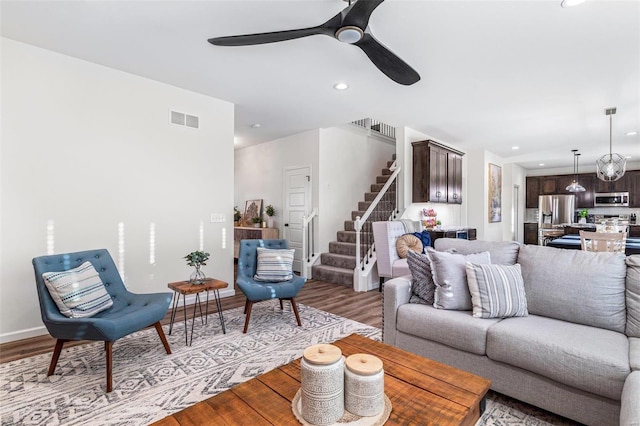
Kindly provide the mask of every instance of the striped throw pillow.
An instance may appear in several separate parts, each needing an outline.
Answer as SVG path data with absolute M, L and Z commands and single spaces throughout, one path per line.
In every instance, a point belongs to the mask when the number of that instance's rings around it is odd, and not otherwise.
M 419 303 L 433 305 L 434 299 L 435 285 L 433 279 L 430 261 L 428 255 L 417 253 L 413 251 L 409 251 L 407 254 L 407 263 L 412 276 L 412 284 L 411 288 L 412 294 L 410 298 L 410 303 Z
M 468 284 L 471 295 L 473 310 L 473 317 L 486 318 L 500 318 L 528 316 L 527 303 L 523 279 L 520 264 L 510 265 L 484 264 L 465 263 Z
M 42 274 L 46 286 L 52 298 L 63 315 L 72 318 L 90 317 L 97 313 L 110 308 L 113 304 L 112 300 L 93 265 L 87 261 L 82 264 L 78 267 L 70 270 L 58 272 L 47 272 Z
M 270 282 L 277 282 L 288 281 L 293 278 L 293 274 L 292 265 L 294 257 L 294 249 L 268 249 L 257 247 L 257 264 L 256 273 L 253 278 L 257 281 Z

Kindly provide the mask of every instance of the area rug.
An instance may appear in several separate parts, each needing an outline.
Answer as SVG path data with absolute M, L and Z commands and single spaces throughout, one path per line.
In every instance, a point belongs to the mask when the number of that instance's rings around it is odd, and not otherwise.
M 379 329 L 304 305 L 299 304 L 303 327 L 298 327 L 288 305 L 281 312 L 277 300 L 254 305 L 248 334 L 242 334 L 244 316 L 241 307 L 224 312 L 227 333 L 223 335 L 217 314 L 210 315 L 206 324 L 196 320 L 192 346 L 185 346 L 183 322 L 175 324 L 172 336 L 167 335 L 173 354 L 166 355 L 155 330 L 150 329 L 135 333 L 115 343 L 113 349 L 113 392 L 105 393 L 105 364 L 103 344 L 99 342 L 73 347 L 63 350 L 54 376 L 46 377 L 51 354 L 39 355 L 0 365 L 0 418 L 3 425 L 147 425 L 301 356 L 304 349 L 311 344 L 332 342 L 355 332 L 380 341 Z M 487 402 L 487 409 L 478 425 L 497 426 L 520 424 L 541 425 L 560 424 L 560 419 L 526 404 L 492 393 Z

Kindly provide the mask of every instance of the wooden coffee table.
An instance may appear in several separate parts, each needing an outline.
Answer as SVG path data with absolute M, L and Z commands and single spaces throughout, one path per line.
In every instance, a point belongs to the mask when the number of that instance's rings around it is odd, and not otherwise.
M 354 334 L 332 343 L 340 348 L 345 356 L 357 353 L 369 353 L 383 359 L 385 374 L 385 391 L 393 406 L 387 425 L 399 424 L 440 425 L 474 425 L 484 409 L 484 398 L 490 386 L 489 380 L 391 346 Z M 261 375 L 154 423 L 159 426 L 192 425 L 300 425 L 291 410 L 291 402 L 300 387 L 300 358 L 288 364 Z

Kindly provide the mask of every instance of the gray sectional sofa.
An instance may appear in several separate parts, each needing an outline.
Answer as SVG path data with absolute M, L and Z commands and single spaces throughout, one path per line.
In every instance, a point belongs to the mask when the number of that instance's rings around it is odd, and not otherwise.
M 505 242 L 470 241 L 453 239 L 438 239 L 435 243 L 436 251 L 450 250 L 465 254 L 489 251 L 492 263 L 520 264 L 529 316 L 498 319 L 475 318 L 470 311 L 442 310 L 426 304 L 411 303 L 411 275 L 394 278 L 384 283 L 383 323 L 383 342 L 491 379 L 493 390 L 587 425 L 640 425 L 640 255 L 628 256 L 612 253 L 595 253 Z

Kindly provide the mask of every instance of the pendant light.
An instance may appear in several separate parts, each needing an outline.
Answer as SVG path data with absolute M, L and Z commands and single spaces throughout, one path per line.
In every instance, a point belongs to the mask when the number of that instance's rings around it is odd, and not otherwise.
M 577 153 L 578 149 L 574 149 L 570 151 L 572 151 L 574 159 L 574 178 L 571 184 L 566 187 L 566 190 L 573 193 L 578 192 L 584 192 L 585 188 L 577 182 L 578 168 L 578 158 L 581 154 Z
M 599 158 L 596 163 L 597 167 L 597 178 L 601 180 L 610 182 L 619 180 L 624 175 L 626 166 L 626 159 L 621 155 L 616 153 L 612 153 L 612 117 L 616 112 L 617 108 L 613 107 L 605 110 L 605 114 L 609 116 L 610 126 L 610 150 L 609 154 L 606 154 Z

